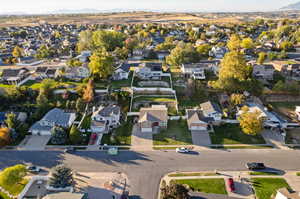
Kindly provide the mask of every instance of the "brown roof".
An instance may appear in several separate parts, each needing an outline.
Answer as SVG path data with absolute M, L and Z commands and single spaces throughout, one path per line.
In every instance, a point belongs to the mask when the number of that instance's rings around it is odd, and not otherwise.
M 153 106 L 150 108 L 142 108 L 140 109 L 139 118 L 139 122 L 151 121 L 152 122 L 167 122 L 168 118 L 168 110 L 166 106 Z

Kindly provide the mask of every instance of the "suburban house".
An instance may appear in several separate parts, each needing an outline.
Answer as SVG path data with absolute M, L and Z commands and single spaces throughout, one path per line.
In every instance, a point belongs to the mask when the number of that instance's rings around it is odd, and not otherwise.
M 127 63 L 124 63 L 120 64 L 120 66 L 118 68 L 117 67 L 113 74 L 113 80 L 121 80 L 128 79 L 130 71 L 131 65 Z
M 25 68 L 20 68 L 22 69 L 4 69 L 2 73 L 1 79 L 9 84 L 18 84 L 22 81 L 30 76 L 29 70 Z
M 144 133 L 149 133 L 153 132 L 153 129 L 156 128 L 167 128 L 168 118 L 168 110 L 166 106 L 164 105 L 152 105 L 151 107 L 147 108 L 141 108 L 139 114 L 139 118 L 138 122 L 141 128 L 141 132 Z
M 209 118 L 213 118 L 214 121 L 220 121 L 222 118 L 222 114 L 223 116 L 221 109 L 217 104 L 210 101 L 200 104 L 201 110 L 202 111 L 204 116 Z
M 90 51 L 82 51 L 81 54 L 76 57 L 76 60 L 77 58 L 80 62 L 84 63 L 87 62 L 89 57 L 91 56 L 92 52 Z
M 252 74 L 254 78 L 266 80 L 273 80 L 273 77 L 275 69 L 274 69 L 273 65 L 269 64 L 264 64 L 262 65 L 254 65 L 253 68 L 253 72 Z
M 58 108 L 53 108 L 55 109 L 50 110 L 41 120 L 32 125 L 28 132 L 30 132 L 35 135 L 51 135 L 51 129 L 55 126 L 59 126 L 64 128 L 68 128 L 72 125 L 76 118 L 76 114 L 72 112 L 67 112 L 63 110 Z
M 162 63 L 153 63 L 148 62 L 141 64 L 141 65 L 137 70 L 136 68 L 136 73 L 139 78 L 144 79 L 160 79 L 162 75 Z
M 182 64 L 181 69 L 182 73 L 188 78 L 191 78 L 199 80 L 204 80 L 206 78 L 205 75 L 205 70 L 206 66 L 201 64 L 202 63 L 196 63 L 192 64 Z
M 132 53 L 131 58 L 133 60 L 140 60 L 144 59 L 144 56 L 145 58 L 148 52 L 146 49 L 134 49 Z
M 78 66 L 80 67 L 68 67 L 64 73 L 64 77 L 69 78 L 67 79 L 71 79 L 80 80 L 86 78 L 90 76 L 90 71 L 87 67 L 83 66 Z
M 282 188 L 278 190 L 277 191 L 275 198 L 276 199 L 300 199 L 300 192 L 292 192 L 288 189 L 286 188 Z
M 169 51 L 161 50 L 160 51 L 156 51 L 157 56 L 159 60 L 163 60 L 171 53 Z
M 263 119 L 264 120 L 264 124 L 265 126 L 274 127 L 285 127 L 287 123 L 287 121 L 286 121 L 281 118 L 276 114 L 273 112 L 268 111 L 265 107 L 257 103 L 251 102 L 249 102 L 245 105 L 248 107 L 248 111 L 253 113 L 256 112 L 260 113 L 258 117 Z M 237 114 L 237 118 L 238 117 L 244 112 L 242 111 L 244 110 L 240 109 Z
M 206 117 L 204 116 L 202 111 L 198 109 L 187 109 L 186 112 L 186 116 L 187 120 L 188 128 L 190 131 L 204 131 L 208 129 L 209 123 L 210 122 L 214 120 L 214 119 L 210 117 Z
M 92 132 L 100 133 L 103 132 L 109 128 L 113 128 L 117 127 L 120 123 L 120 119 L 121 115 L 120 107 L 116 105 L 109 105 L 105 107 L 104 106 L 100 106 L 97 110 L 96 107 L 93 107 L 92 121 L 91 128 Z
M 214 46 L 209 52 L 209 56 L 214 57 L 217 59 L 222 59 L 224 56 L 228 51 L 226 47 L 222 47 Z

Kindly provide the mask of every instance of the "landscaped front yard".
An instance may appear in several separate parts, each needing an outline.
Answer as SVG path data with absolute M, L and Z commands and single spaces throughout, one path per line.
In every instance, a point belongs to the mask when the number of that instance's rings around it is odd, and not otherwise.
M 261 135 L 257 135 L 255 136 L 244 134 L 241 130 L 238 124 L 223 124 L 225 125 L 218 126 L 214 126 L 214 133 L 210 133 L 210 139 L 211 137 L 212 144 L 265 144 L 265 141 Z
M 276 192 L 278 189 L 286 187 L 289 188 L 289 186 L 285 180 L 286 179 L 280 178 L 252 178 L 253 187 L 254 187 L 256 195 L 258 199 L 270 199 L 273 194 L 276 194 Z
M 162 129 L 160 133 L 158 134 L 153 135 L 153 144 L 156 145 L 191 145 L 192 143 L 192 138 L 191 133 L 188 129 L 186 120 L 169 120 L 168 123 L 168 128 L 166 129 Z
M 215 179 L 189 179 L 179 180 L 175 180 L 176 183 L 183 184 L 187 184 L 193 191 L 197 192 L 201 192 L 213 194 L 227 194 L 226 188 L 225 186 L 225 182 L 223 178 L 219 178 Z
M 114 145 L 130 145 L 131 143 L 131 137 L 133 124 L 132 120 L 128 119 L 128 121 L 116 129 L 115 129 L 113 133 L 105 134 L 103 136 L 101 142 L 101 144 Z

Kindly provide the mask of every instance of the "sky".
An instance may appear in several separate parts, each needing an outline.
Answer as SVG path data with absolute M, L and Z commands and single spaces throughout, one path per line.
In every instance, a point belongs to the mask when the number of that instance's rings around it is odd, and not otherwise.
M 243 11 L 241 12 L 250 11 L 269 11 L 276 10 L 291 3 L 296 3 L 300 0 L 0 0 L 0 13 L 18 12 L 31 13 L 48 13 L 57 10 L 72 10 L 87 9 L 108 10 L 115 9 L 144 10 L 167 11 L 197 11 L 201 12 L 218 11 Z

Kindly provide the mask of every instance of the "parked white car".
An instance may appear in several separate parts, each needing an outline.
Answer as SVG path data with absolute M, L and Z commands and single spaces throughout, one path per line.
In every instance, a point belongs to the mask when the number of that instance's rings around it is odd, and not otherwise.
M 191 151 L 189 149 L 184 147 L 179 147 L 181 148 L 176 148 L 176 152 L 179 153 L 188 153 Z

